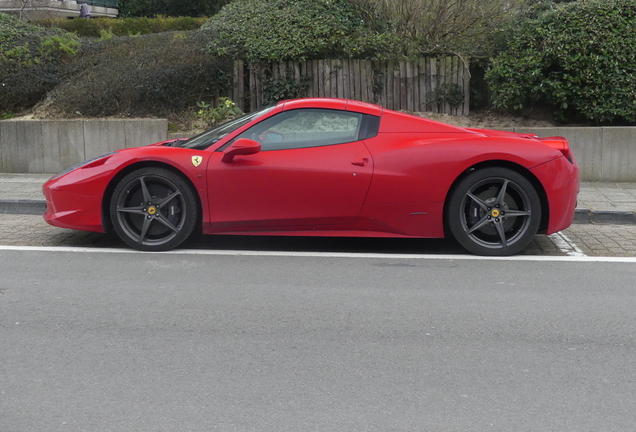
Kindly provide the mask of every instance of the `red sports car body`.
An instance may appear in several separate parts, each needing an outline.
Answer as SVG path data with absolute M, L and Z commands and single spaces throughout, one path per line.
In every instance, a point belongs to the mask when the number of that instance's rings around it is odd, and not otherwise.
M 128 245 L 141 250 L 167 250 L 185 241 L 199 224 L 204 234 L 222 234 L 436 238 L 451 234 L 470 252 L 487 255 L 507 255 L 519 252 L 539 233 L 553 233 L 568 227 L 572 222 L 579 185 L 579 171 L 564 137 L 543 138 L 507 132 L 461 128 L 351 100 L 327 99 L 302 99 L 285 101 L 231 121 L 188 140 L 176 140 L 115 152 L 82 164 L 52 178 L 42 187 L 47 201 L 46 222 L 59 227 L 100 232 L 113 228 Z

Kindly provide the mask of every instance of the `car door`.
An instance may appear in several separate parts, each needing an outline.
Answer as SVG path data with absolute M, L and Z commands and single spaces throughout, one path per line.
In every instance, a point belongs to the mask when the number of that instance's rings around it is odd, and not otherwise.
M 359 214 L 369 188 L 373 171 L 372 158 L 366 146 L 358 137 L 365 115 L 340 110 L 318 109 L 297 109 L 282 112 L 259 123 L 235 138 L 250 138 L 261 143 L 261 152 L 247 156 L 236 156 L 229 164 L 222 161 L 224 146 L 211 156 L 208 166 L 208 187 L 211 227 L 231 229 L 237 227 L 275 227 L 279 230 L 286 226 L 290 228 L 345 224 L 354 221 Z

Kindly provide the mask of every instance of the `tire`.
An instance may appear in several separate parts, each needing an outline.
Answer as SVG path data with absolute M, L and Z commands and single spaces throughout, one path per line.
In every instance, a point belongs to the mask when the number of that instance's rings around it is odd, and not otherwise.
M 537 192 L 528 179 L 519 173 L 510 169 L 501 167 L 491 167 L 474 171 L 464 178 L 451 193 L 447 215 L 447 224 L 458 243 L 471 253 L 488 256 L 509 256 L 520 252 L 530 243 L 537 232 L 541 221 L 541 203 Z
M 143 251 L 165 251 L 175 248 L 191 236 L 197 223 L 200 210 L 194 191 L 182 177 L 166 169 L 157 167 L 148 167 L 134 171 L 123 178 L 115 188 L 110 201 L 110 216 L 117 235 L 130 247 Z

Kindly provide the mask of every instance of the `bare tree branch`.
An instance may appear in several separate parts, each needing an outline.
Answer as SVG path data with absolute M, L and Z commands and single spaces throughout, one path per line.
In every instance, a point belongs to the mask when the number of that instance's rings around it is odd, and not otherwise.
M 388 23 L 392 31 L 406 42 L 421 47 L 433 47 L 443 44 L 447 45 L 478 44 L 485 40 L 486 35 L 499 25 L 521 4 L 523 0 L 351 0 L 364 10 L 372 9 Z

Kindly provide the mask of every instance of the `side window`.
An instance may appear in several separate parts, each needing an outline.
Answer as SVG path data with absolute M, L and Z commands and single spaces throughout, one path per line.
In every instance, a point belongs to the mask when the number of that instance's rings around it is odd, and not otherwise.
M 287 149 L 294 149 L 334 145 L 357 141 L 359 136 L 363 115 L 358 113 L 344 111 L 324 109 L 300 109 L 282 112 L 257 124 L 240 135 L 236 138 L 248 138 L 260 142 L 263 151 Z
M 359 140 L 364 140 L 373 138 L 378 135 L 380 123 L 380 117 L 376 116 L 368 115 L 364 115 L 360 132 Z

